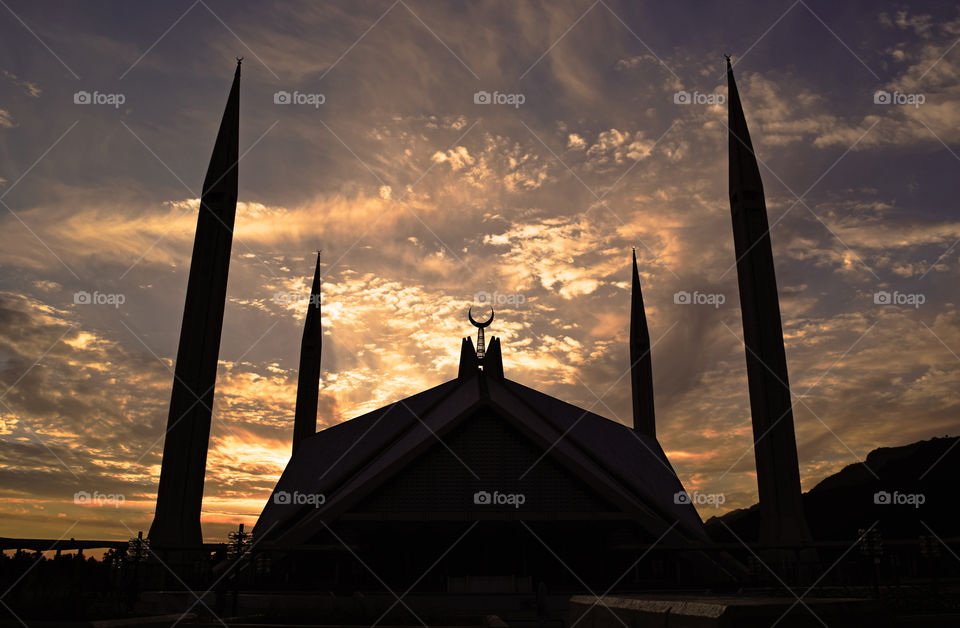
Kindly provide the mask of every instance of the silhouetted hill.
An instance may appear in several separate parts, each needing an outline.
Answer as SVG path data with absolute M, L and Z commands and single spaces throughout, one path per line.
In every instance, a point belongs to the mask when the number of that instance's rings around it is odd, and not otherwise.
M 879 448 L 869 453 L 865 462 L 849 465 L 839 472 L 826 478 L 802 496 L 808 523 L 815 541 L 845 540 L 857 537 L 857 529 L 870 527 L 875 521 L 886 539 L 915 539 L 920 535 L 934 533 L 943 538 L 960 535 L 960 519 L 958 511 L 957 479 L 960 475 L 960 446 L 956 447 L 959 437 L 943 437 L 897 447 Z M 745 541 L 757 540 L 760 514 L 758 504 L 749 508 L 732 511 L 720 517 L 713 517 L 706 522 L 709 534 L 717 541 L 734 541 L 722 524 L 720 519 Z M 880 492 L 881 499 L 874 498 Z

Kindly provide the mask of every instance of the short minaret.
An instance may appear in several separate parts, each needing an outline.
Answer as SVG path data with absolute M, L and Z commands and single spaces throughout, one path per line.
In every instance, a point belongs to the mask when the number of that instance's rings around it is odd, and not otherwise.
M 635 251 L 634 248 L 633 256 L 630 331 L 629 348 L 631 366 L 630 371 L 632 394 L 633 426 L 638 433 L 656 438 L 656 428 L 654 406 L 651 349 L 650 339 L 643 301 Z
M 791 545 L 809 542 L 810 536 L 802 506 L 797 449 L 774 264 L 762 181 L 742 108 L 729 57 L 727 56 L 729 149 L 729 190 L 751 406 L 761 520 L 760 543 Z
M 322 346 L 321 303 L 321 275 L 320 252 L 318 252 L 314 277 L 304 325 L 301 345 L 293 438 L 293 453 L 295 453 L 302 440 L 316 433 Z
M 152 547 L 199 547 L 202 542 L 200 517 L 219 351 L 238 194 L 238 157 L 240 64 L 239 60 L 203 185 L 188 280 L 161 466 L 155 515 L 149 534 Z

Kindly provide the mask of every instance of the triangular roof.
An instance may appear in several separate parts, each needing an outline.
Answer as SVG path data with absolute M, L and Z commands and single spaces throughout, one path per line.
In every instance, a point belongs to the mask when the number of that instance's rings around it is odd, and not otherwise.
M 289 547 L 306 543 L 329 523 L 343 515 L 409 464 L 442 440 L 444 436 L 486 407 L 543 449 L 546 455 L 577 474 L 603 499 L 615 505 L 656 538 L 674 526 L 664 541 L 675 543 L 707 541 L 700 517 L 690 503 L 676 503 L 674 495 L 684 490 L 658 442 L 623 425 L 516 383 L 477 371 L 319 432 L 303 441 L 280 478 L 274 493 L 324 494 L 325 502 L 319 507 L 276 503 L 272 494 L 254 529 L 264 544 Z

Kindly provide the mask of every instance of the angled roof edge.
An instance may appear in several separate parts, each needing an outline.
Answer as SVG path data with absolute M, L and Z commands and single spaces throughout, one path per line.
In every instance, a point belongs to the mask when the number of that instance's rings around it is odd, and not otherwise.
M 579 462 L 580 466 L 591 466 L 595 477 L 614 480 L 620 491 L 626 490 L 636 496 L 628 498 L 631 502 L 667 521 L 676 520 L 697 537 L 707 538 L 701 519 L 692 504 L 676 504 L 673 496 L 684 489 L 682 483 L 667 461 L 657 440 L 644 438 L 628 427 L 510 380 L 505 380 L 490 385 L 491 395 L 499 388 L 517 400 L 531 413 L 558 432 L 559 436 L 550 442 L 554 448 L 565 452 L 569 449 L 576 453 L 570 455 L 590 462 Z M 544 405 L 523 397 L 522 392 L 535 393 L 541 400 L 548 400 L 574 414 L 576 418 L 565 426 L 556 414 L 545 412 Z M 586 430 L 599 428 L 611 431 L 610 436 L 603 434 L 593 434 L 595 440 L 606 440 L 606 452 L 596 450 L 596 443 L 585 440 Z M 630 474 L 616 463 L 632 462 L 636 472 Z M 645 482 L 646 477 L 656 477 L 656 481 Z M 648 469 L 646 460 L 657 463 Z M 615 461 L 610 451 L 620 454 Z M 668 504 L 665 509 L 660 504 Z
M 255 524 L 254 534 L 279 533 L 286 527 L 283 522 L 292 518 L 289 505 L 275 503 L 274 496 L 280 492 L 292 492 L 308 483 L 320 489 L 335 486 L 373 462 L 403 434 L 408 432 L 416 421 L 417 414 L 425 414 L 466 382 L 454 379 L 354 418 L 329 427 L 303 440 L 296 454 L 290 459 Z M 381 428 L 377 440 L 366 437 L 388 418 L 396 422 L 387 429 Z M 302 510 L 314 510 L 313 506 L 307 505 Z M 315 475 L 318 467 L 322 470 L 320 476 Z M 324 460 L 333 460 L 325 467 Z M 278 510 L 277 506 L 288 506 Z
M 655 460 L 671 473 L 671 486 L 658 492 L 645 489 L 642 482 L 626 477 L 587 444 L 580 441 L 582 429 L 571 438 L 560 438 L 565 431 L 574 432 L 574 427 L 564 429 L 563 422 L 547 416 L 533 400 L 523 398 L 533 392 L 594 424 L 600 421 L 614 428 L 629 428 L 511 381 L 478 376 L 464 380 L 454 380 L 339 425 L 356 421 L 359 428 L 334 432 L 332 427 L 307 439 L 304 443 L 323 441 L 321 434 L 355 437 L 361 441 L 388 415 L 402 420 L 392 431 L 380 430 L 363 449 L 364 455 L 348 466 L 338 464 L 358 443 L 357 439 L 345 450 L 339 437 L 329 447 L 307 446 L 288 466 L 274 492 L 307 488 L 324 493 L 326 501 L 320 508 L 268 502 L 255 528 L 255 534 L 270 534 L 276 543 L 295 544 L 305 541 L 328 521 L 332 521 L 373 491 L 401 468 L 430 448 L 436 439 L 454 428 L 481 406 L 488 405 L 529 439 L 540 444 L 569 471 L 586 471 L 584 480 L 607 500 L 634 516 L 650 531 L 659 535 L 671 521 L 677 521 L 689 537 L 706 539 L 701 520 L 691 505 L 681 504 L 674 509 L 662 508 L 659 502 L 682 488 L 657 443 L 642 443 L 649 455 L 633 446 L 647 461 L 639 463 L 646 468 Z M 316 467 L 316 456 L 328 450 L 336 451 L 340 457 L 318 478 L 310 477 Z M 327 496 L 325 487 L 338 487 Z M 659 472 L 661 486 L 665 473 Z
M 511 380 L 503 380 L 502 385 L 530 409 L 561 432 L 570 434 L 574 438 L 564 438 L 591 458 L 604 472 L 624 483 L 641 496 L 646 497 L 662 517 L 678 519 L 699 536 L 707 538 L 703 523 L 696 510 L 691 504 L 675 504 L 674 497 L 676 493 L 684 490 L 683 484 L 656 438 L 640 434 L 624 424 L 609 419 Z M 653 473 L 647 472 L 642 461 L 647 455 L 658 463 Z M 563 419 L 556 410 L 564 410 L 572 415 Z M 668 504 L 668 509 L 657 508 L 661 504 Z

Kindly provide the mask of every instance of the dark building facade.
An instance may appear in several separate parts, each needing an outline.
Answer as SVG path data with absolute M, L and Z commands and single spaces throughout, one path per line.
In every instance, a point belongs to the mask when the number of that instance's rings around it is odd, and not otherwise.
M 470 340 L 464 338 L 460 374 L 456 379 L 322 431 L 302 441 L 254 528 L 259 548 L 287 562 L 286 568 L 332 590 L 416 586 L 418 591 L 519 592 L 544 582 L 551 590 L 580 589 L 584 586 L 631 588 L 700 581 L 723 581 L 732 577 L 729 569 L 694 547 L 708 542 L 700 519 L 656 439 L 502 377 L 499 339 L 493 338 L 484 357 L 478 360 Z M 667 546 L 690 546 L 691 550 L 637 562 L 645 546 L 658 543 Z

